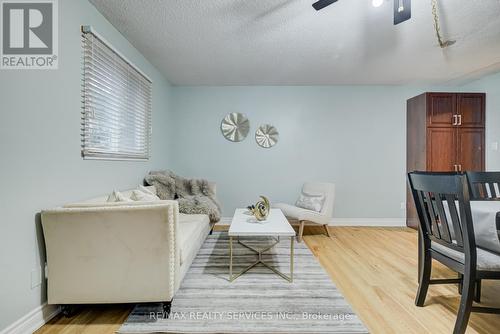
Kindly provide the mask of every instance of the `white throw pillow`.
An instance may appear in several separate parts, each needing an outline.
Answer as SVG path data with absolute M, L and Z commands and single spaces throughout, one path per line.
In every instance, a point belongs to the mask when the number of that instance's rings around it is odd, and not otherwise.
M 134 201 L 157 201 L 161 199 L 155 194 L 146 189 L 146 191 L 141 190 L 137 189 L 132 191 L 131 198 Z
M 325 196 L 324 195 L 320 195 L 310 194 L 302 192 L 298 200 L 296 201 L 295 206 L 309 210 L 317 212 L 320 212 L 323 206 L 325 200 Z
M 141 185 L 139 185 L 137 190 L 153 195 L 157 195 L 155 191 L 152 190 L 155 189 L 154 186 L 148 186 L 148 187 Z
M 113 193 L 108 196 L 107 202 L 130 202 L 131 200 L 119 192 L 115 190 L 114 189 Z

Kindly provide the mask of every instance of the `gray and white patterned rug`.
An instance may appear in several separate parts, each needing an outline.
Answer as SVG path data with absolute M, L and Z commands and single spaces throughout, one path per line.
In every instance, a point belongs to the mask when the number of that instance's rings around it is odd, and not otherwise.
M 194 261 L 174 298 L 170 318 L 163 317 L 161 304 L 137 304 L 118 333 L 124 334 L 137 333 L 369 333 L 365 327 L 313 255 L 304 243 L 295 243 L 294 282 L 290 283 L 263 266 L 258 265 L 231 283 L 228 279 L 229 263 L 228 238 L 227 233 L 215 233 L 208 237 Z M 283 240 L 264 256 L 265 261 L 276 266 L 285 273 L 289 273 L 289 261 L 290 243 L 288 238 Z M 257 255 L 240 245 L 234 242 L 234 272 L 241 270 L 256 260 Z M 270 239 L 241 238 L 246 242 L 259 248 L 271 243 Z

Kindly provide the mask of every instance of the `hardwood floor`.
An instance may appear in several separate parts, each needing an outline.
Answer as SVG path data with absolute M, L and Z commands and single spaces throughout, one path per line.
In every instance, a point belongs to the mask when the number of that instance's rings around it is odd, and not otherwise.
M 131 306 L 125 305 L 100 305 L 94 306 L 83 307 L 77 311 L 76 315 L 70 318 L 66 318 L 60 314 L 53 319 L 37 331 L 34 333 L 39 334 L 50 334 L 54 333 L 67 334 L 114 334 L 119 329 L 121 325 L 126 319 L 131 310 Z
M 323 227 L 305 227 L 304 240 L 365 324 L 372 333 L 451 333 L 455 321 L 459 298 L 456 285 L 431 285 L 424 308 L 415 307 L 414 301 L 417 285 L 416 279 L 417 263 L 417 234 L 413 229 L 401 228 L 331 227 L 332 238 L 325 237 Z M 126 306 L 99 306 L 83 308 L 75 317 L 68 319 L 59 315 L 35 333 L 40 334 L 59 333 L 74 334 L 112 334 L 117 330 L 126 318 L 131 309 Z M 472 313 L 467 333 L 498 333 L 500 326 L 500 315 L 495 315 Z M 482 304 L 500 307 L 500 282 L 483 281 Z M 438 263 L 433 264 L 433 277 L 455 277 L 455 274 Z
M 306 242 L 338 287 L 372 333 L 451 333 L 455 322 L 459 299 L 456 285 L 432 285 L 427 296 L 425 306 L 421 308 L 415 306 L 414 301 L 417 285 L 417 232 L 407 228 L 332 228 L 333 235 L 331 239 L 316 237 L 305 237 Z M 497 333 L 500 326 L 500 316 L 472 313 L 467 333 Z M 484 281 L 482 304 L 500 306 L 500 281 Z M 432 274 L 436 278 L 457 277 L 454 273 L 438 263 L 434 263 Z

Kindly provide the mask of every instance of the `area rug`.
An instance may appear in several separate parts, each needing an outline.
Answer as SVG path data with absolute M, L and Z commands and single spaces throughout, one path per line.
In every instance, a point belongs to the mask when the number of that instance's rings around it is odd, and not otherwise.
M 264 266 L 258 265 L 232 282 L 229 282 L 229 242 L 227 233 L 215 233 L 207 238 L 189 270 L 173 300 L 171 314 L 167 319 L 163 313 L 161 304 L 137 304 L 118 333 L 124 334 L 137 333 L 369 333 L 365 327 L 311 252 L 304 243 L 295 243 L 295 254 L 293 283 L 288 282 Z M 263 257 L 266 262 L 278 268 L 285 273 L 289 273 L 290 240 L 285 238 Z M 240 271 L 256 260 L 257 255 L 241 245 L 234 243 L 234 272 Z M 272 243 L 272 239 L 241 238 L 247 243 L 261 249 Z

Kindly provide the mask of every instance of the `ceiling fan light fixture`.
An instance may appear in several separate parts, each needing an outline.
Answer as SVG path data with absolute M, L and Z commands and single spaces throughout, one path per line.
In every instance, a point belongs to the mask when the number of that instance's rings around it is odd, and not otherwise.
M 404 11 L 404 5 L 403 0 L 397 0 L 399 1 L 398 8 L 398 12 L 400 13 Z

